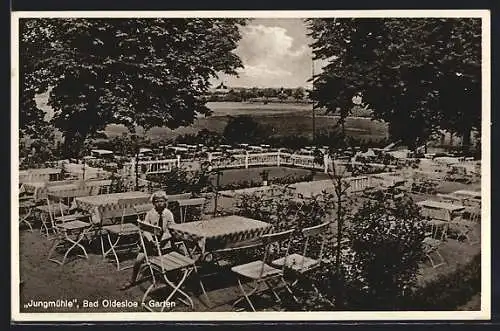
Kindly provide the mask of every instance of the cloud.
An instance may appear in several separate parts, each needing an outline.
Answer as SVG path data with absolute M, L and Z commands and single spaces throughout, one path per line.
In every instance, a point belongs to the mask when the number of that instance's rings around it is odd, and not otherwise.
M 232 77 L 228 79 L 230 85 L 234 86 L 289 87 L 304 86 L 307 80 L 310 76 L 311 50 L 308 45 L 302 42 L 298 42 L 297 39 L 290 35 L 288 29 L 278 26 L 268 26 L 261 24 L 252 24 L 242 27 L 242 37 L 235 52 L 241 59 L 245 68 L 239 71 L 239 78 Z
M 302 56 L 309 52 L 307 45 L 300 45 L 299 49 L 294 49 L 294 38 L 287 34 L 288 31 L 285 28 L 277 26 L 249 25 L 242 28 L 242 38 L 235 52 L 240 55 L 243 61 L 247 64 L 252 65 L 263 63 L 279 65 L 283 60 L 287 60 Z
M 245 76 L 250 77 L 260 78 L 264 76 L 270 76 L 279 77 L 286 76 L 290 76 L 293 74 L 289 71 L 285 70 L 281 68 L 275 68 L 271 67 L 264 63 L 253 66 L 251 65 L 246 65 L 244 69 L 240 70 L 240 74 Z

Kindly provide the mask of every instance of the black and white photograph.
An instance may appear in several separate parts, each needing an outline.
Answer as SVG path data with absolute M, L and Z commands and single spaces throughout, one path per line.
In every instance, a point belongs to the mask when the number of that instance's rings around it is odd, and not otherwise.
M 12 321 L 181 320 L 479 320 L 490 319 L 490 16 L 487 10 L 348 11 L 90 12 L 12 12 L 12 102 L 11 209 Z

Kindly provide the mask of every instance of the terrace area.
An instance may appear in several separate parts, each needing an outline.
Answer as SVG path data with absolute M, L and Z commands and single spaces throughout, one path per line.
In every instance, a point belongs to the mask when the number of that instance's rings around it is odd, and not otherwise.
M 282 162 L 289 154 L 259 149 L 257 164 L 230 166 L 240 154 L 216 156 L 221 160 L 220 167 L 226 174 L 227 185 L 215 191 L 196 192 L 188 191 L 170 195 L 168 207 L 173 212 L 176 225 L 170 227 L 172 242 L 179 244 L 175 251 L 188 258 L 185 265 L 178 265 L 167 278 L 171 286 L 164 286 L 162 263 L 154 269 L 144 269 L 136 285 L 125 289 L 119 288 L 130 279 L 132 271 L 130 267 L 142 245 L 141 238 L 152 230 L 143 225 L 144 214 L 152 208 L 150 198 L 153 190 L 169 188 L 164 184 L 152 186 L 142 177 L 141 186 L 125 185 L 117 188 L 107 172 L 87 171 L 87 178 L 79 177 L 80 171 L 65 180 L 53 176 L 42 179 L 27 175 L 20 179 L 19 216 L 20 298 L 22 312 L 48 311 L 111 312 L 159 310 L 186 311 L 235 311 L 246 310 L 273 311 L 315 310 L 298 304 L 304 286 L 302 280 L 295 285 L 288 266 L 271 265 L 276 274 L 267 275 L 257 272 L 258 279 L 263 281 L 264 295 L 251 296 L 251 306 L 245 300 L 241 290 L 249 291 L 251 277 L 242 277 L 243 271 L 236 267 L 261 260 L 267 247 L 274 259 L 303 253 L 304 243 L 301 230 L 327 224 L 320 234 L 325 246 L 319 246 L 319 239 L 311 244 L 312 254 L 319 262 L 314 278 L 336 263 L 334 256 L 337 249 L 338 211 L 335 180 L 331 178 L 335 162 L 326 158 L 315 163 L 314 156 L 302 155 L 293 164 Z M 376 159 L 360 162 L 353 157 L 344 163 L 342 182 L 347 188 L 342 198 L 349 215 L 354 215 L 369 202 L 399 201 L 403 196 L 417 206 L 425 227 L 425 237 L 422 243 L 423 254 L 417 270 L 417 287 L 423 287 L 468 265 L 480 252 L 481 222 L 480 174 L 477 161 L 456 158 L 443 160 L 405 158 L 394 163 L 394 168 L 380 162 L 380 170 L 374 171 L 378 166 L 367 167 L 369 163 L 378 164 Z M 27 305 L 34 297 L 47 300 L 74 299 L 79 308 L 63 305 L 44 307 Z M 274 169 L 274 175 L 245 187 L 231 184 L 249 176 L 259 177 L 261 168 Z M 273 182 L 291 169 L 300 180 L 299 171 L 314 171 L 314 175 L 305 181 Z M 291 228 L 295 231 L 287 238 L 290 243 L 290 251 L 282 251 L 283 237 L 269 245 L 267 241 Z M 342 244 L 343 261 L 347 264 L 352 238 L 348 234 Z M 332 301 L 331 294 L 318 283 L 316 293 L 322 294 Z M 277 280 L 276 297 L 266 278 Z M 125 239 L 124 252 L 118 250 L 117 238 Z M 346 232 L 353 228 L 353 219 L 346 217 Z M 147 294 L 151 283 L 157 283 L 159 289 Z M 170 170 L 186 161 L 178 158 Z M 160 305 L 167 298 L 170 306 L 166 309 Z M 183 291 L 172 290 L 178 284 Z M 130 227 L 133 231 L 125 232 L 124 227 Z M 465 309 L 480 309 L 470 305 Z M 331 310 L 341 309 L 332 304 Z M 127 182 L 137 183 L 134 177 Z

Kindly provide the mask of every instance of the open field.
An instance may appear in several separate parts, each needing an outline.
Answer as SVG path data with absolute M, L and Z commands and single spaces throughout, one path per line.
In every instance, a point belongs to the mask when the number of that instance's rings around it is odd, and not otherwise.
M 173 129 L 153 127 L 147 134 L 153 141 L 172 139 L 179 135 L 198 132 L 201 128 L 222 133 L 231 116 L 250 115 L 259 123 L 268 127 L 271 135 L 284 136 L 300 135 L 307 136 L 312 136 L 312 120 L 311 105 L 303 104 L 263 104 L 235 103 L 231 102 L 225 103 L 220 102 L 207 104 L 213 109 L 213 114 L 209 117 L 201 117 L 195 120 L 192 126 Z M 346 120 L 345 128 L 348 135 L 362 139 L 383 139 L 387 137 L 387 124 L 371 120 L 370 118 L 352 117 Z M 318 111 L 316 118 L 316 126 L 317 132 L 334 130 L 333 129 L 338 120 L 338 116 L 327 116 Z M 106 129 L 106 134 L 110 137 L 118 136 L 127 131 L 123 126 L 115 125 L 109 125 Z M 142 130 L 137 131 L 142 134 Z

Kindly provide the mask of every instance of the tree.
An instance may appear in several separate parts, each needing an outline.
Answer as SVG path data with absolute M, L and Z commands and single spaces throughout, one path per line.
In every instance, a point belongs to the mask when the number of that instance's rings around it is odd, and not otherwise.
M 299 101 L 304 99 L 305 95 L 305 91 L 304 88 L 300 87 L 296 89 L 295 89 L 293 93 L 293 97 L 297 100 Z
M 197 135 L 197 139 L 198 143 L 200 143 L 206 146 L 218 146 L 224 142 L 224 138 L 220 133 L 213 131 L 211 131 L 205 128 L 205 129 L 200 130 Z
M 40 112 L 33 103 L 35 94 L 45 91 L 51 86 L 48 104 L 54 109 L 53 125 L 63 132 L 66 154 L 71 155 L 78 150 L 87 136 L 111 123 L 125 125 L 133 132 L 138 125 L 147 130 L 154 126 L 165 126 L 171 128 L 190 125 L 198 114 L 208 115 L 212 112 L 206 107 L 202 97 L 208 90 L 210 78 L 216 77 L 219 72 L 236 75 L 236 69 L 242 67 L 240 59 L 232 52 L 241 37 L 238 26 L 246 24 L 246 19 L 182 19 L 178 18 L 110 19 L 71 18 L 43 19 L 37 18 L 20 20 L 21 101 L 20 114 L 22 130 L 28 131 L 40 122 Z
M 224 130 L 223 135 L 228 143 L 258 143 L 267 137 L 266 131 L 264 127 L 253 119 L 251 116 L 245 115 L 241 115 L 236 117 L 230 117 L 230 118 Z
M 462 134 L 467 145 L 471 129 L 480 129 L 481 104 L 480 100 L 481 74 L 481 20 L 472 18 L 388 18 L 384 19 L 307 19 L 313 41 L 312 47 L 315 59 L 328 59 L 329 63 L 314 79 L 315 90 L 310 94 L 318 106 L 334 111 L 338 106 L 341 110 L 341 124 L 352 107 L 352 97 L 358 94 L 373 108 L 375 118 L 389 122 L 391 136 L 395 139 L 401 138 L 413 148 L 419 141 L 424 141 L 440 127 Z
M 354 262 L 359 274 L 360 285 L 356 288 L 357 293 L 349 293 L 352 308 L 371 309 L 394 309 L 400 307 L 416 284 L 419 265 L 423 258 L 423 251 L 422 242 L 425 234 L 423 220 L 418 208 L 410 199 L 406 197 L 395 201 L 382 199 L 378 201 L 365 203 L 352 218 L 348 232 L 350 241 L 350 246 L 354 253 Z

